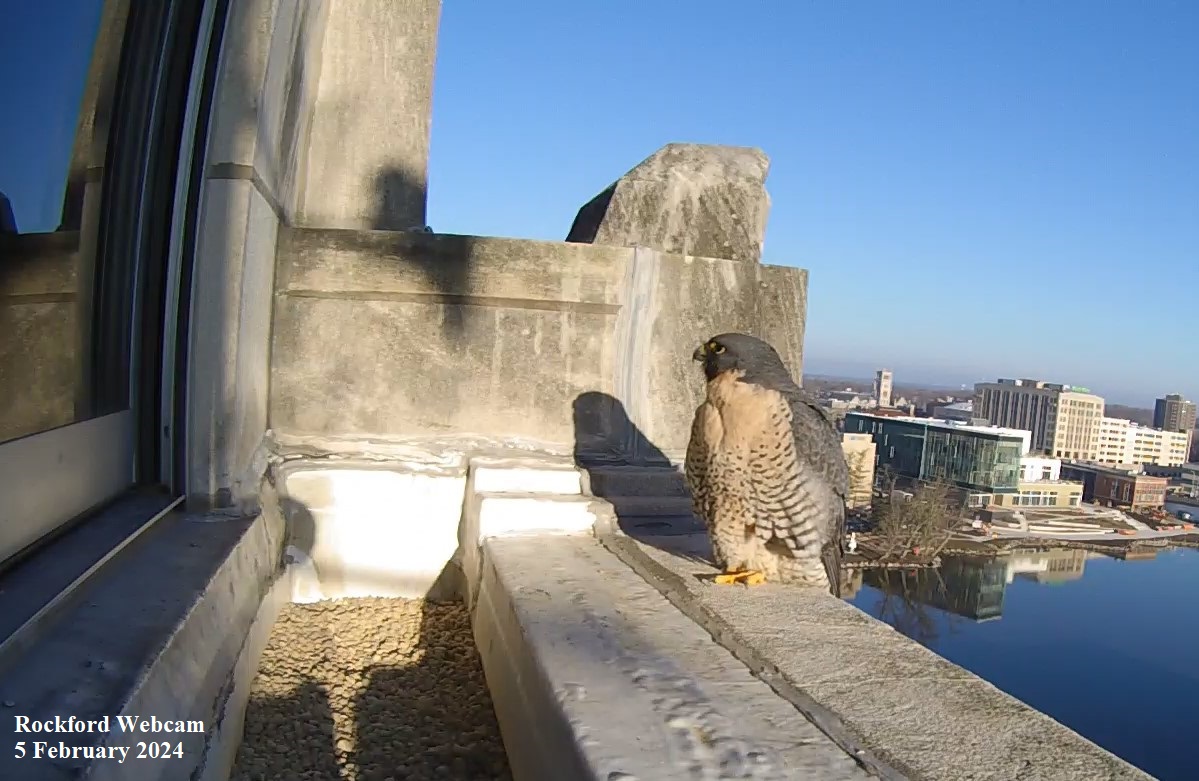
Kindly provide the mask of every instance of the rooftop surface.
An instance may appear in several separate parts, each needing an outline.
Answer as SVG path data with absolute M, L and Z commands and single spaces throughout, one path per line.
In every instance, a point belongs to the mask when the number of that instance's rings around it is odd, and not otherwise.
M 1094 395 L 1089 388 L 1060 383 L 1054 383 L 1041 380 L 1023 378 L 1019 379 L 1000 378 L 994 382 L 977 383 L 978 386 L 1014 386 L 1031 389 L 1056 391 L 1086 395 Z
M 887 420 L 905 422 L 936 428 L 1014 438 L 1024 440 L 1031 436 L 1031 432 L 1024 430 L 995 426 L 982 426 L 935 418 L 924 418 L 913 416 L 890 416 L 886 417 L 873 415 L 869 412 L 854 411 L 856 412 L 850 413 L 868 417 L 876 417 Z
M 1062 464 L 1063 469 L 1073 468 L 1116 475 L 1143 478 L 1150 480 L 1160 480 L 1168 483 L 1168 478 L 1149 475 L 1143 472 L 1143 468 L 1139 465 L 1102 464 L 1093 462 L 1067 461 Z

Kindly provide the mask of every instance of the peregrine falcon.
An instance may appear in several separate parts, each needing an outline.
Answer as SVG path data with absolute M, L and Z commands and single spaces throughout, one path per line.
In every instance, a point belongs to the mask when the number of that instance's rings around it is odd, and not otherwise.
M 746 334 L 728 333 L 713 337 L 696 349 L 692 359 L 702 363 L 707 382 L 705 399 L 695 413 L 685 466 L 695 509 L 707 527 L 716 563 L 724 571 L 715 581 L 750 585 L 770 581 L 823 587 L 840 596 L 839 574 L 844 533 L 849 476 L 841 444 L 832 420 L 811 395 L 794 382 L 772 345 Z

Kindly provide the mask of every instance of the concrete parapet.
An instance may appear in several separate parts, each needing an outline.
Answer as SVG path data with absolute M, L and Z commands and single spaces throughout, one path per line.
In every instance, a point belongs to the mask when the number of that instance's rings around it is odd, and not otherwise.
M 1016 778 L 1042 781 L 1151 780 L 1150 776 L 1068 728 L 843 601 L 816 590 L 768 584 L 745 590 L 712 586 L 701 578 L 717 572 L 706 560 L 711 554 L 704 533 L 640 538 L 612 537 L 605 544 L 754 670 L 776 690 L 843 743 L 852 743 L 901 777 L 931 781 Z
M 646 246 L 670 253 L 755 262 L 760 259 L 769 206 L 765 183 L 769 165 L 768 157 L 758 148 L 672 143 L 660 149 L 580 208 L 566 241 L 622 246 Z
M 525 781 L 642 779 L 658 781 L 726 777 L 774 779 L 815 778 L 840 781 L 871 778 L 858 762 L 744 666 L 592 538 L 563 536 L 552 538 L 503 537 L 485 542 L 472 623 L 514 776 Z
M 690 356 L 696 344 L 716 332 L 739 329 L 771 338 L 796 376 L 801 373 L 805 270 L 663 253 L 648 249 L 420 233 L 284 228 L 280 234 L 272 368 L 270 426 L 279 433 L 388 439 L 465 432 L 572 447 L 580 456 L 645 461 L 685 448 L 691 417 L 702 392 L 702 380 Z

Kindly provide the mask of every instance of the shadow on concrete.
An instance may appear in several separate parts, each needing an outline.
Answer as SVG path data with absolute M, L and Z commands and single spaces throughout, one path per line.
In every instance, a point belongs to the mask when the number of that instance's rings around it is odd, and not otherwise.
M 339 779 L 342 775 L 335 750 L 336 744 L 333 710 L 328 689 L 322 682 L 306 677 L 289 695 L 274 697 L 251 697 L 246 706 L 244 734 L 236 755 L 230 781 L 263 781 L 283 777 L 276 774 L 285 768 L 290 778 Z M 276 756 L 284 751 L 291 756 L 286 761 Z
M 378 664 L 366 669 L 366 686 L 355 702 L 356 745 L 351 759 L 363 781 L 383 781 L 389 778 L 511 779 L 506 754 L 478 652 L 475 648 L 468 610 L 463 604 L 426 601 L 422 604 L 420 634 L 408 664 Z
M 626 465 L 661 468 L 672 466 L 672 460 L 644 434 L 629 417 L 622 401 L 607 393 L 598 391 L 588 391 L 578 395 L 572 403 L 572 418 L 575 438 L 574 447 L 575 462 L 581 466 Z
M 612 504 L 621 531 L 633 538 L 691 560 L 711 564 L 711 553 L 703 525 L 694 515 L 690 503 L 690 492 L 683 472 L 632 421 L 620 400 L 605 392 L 589 391 L 579 395 L 573 402 L 572 413 L 575 439 L 573 456 L 576 466 L 588 473 L 593 494 Z
M 370 225 L 374 230 L 423 234 L 426 240 L 396 241 L 395 253 L 398 262 L 407 263 L 419 268 L 438 297 L 443 312 L 441 328 L 443 338 L 461 341 L 466 337 L 468 323 L 471 273 L 471 267 L 474 261 L 474 239 L 468 236 L 429 238 L 426 225 L 405 225 L 403 216 L 418 211 L 423 216 L 426 184 L 400 168 L 388 167 L 378 173 L 375 180 L 377 208 Z M 419 202 L 422 206 L 416 211 L 412 206 L 412 202 Z
M 231 781 L 356 778 L 361 781 L 412 778 L 511 779 L 506 753 L 473 635 L 468 611 L 463 603 L 422 600 L 409 611 L 395 608 L 410 601 L 374 599 L 287 605 L 268 644 L 246 710 L 243 741 L 238 750 Z

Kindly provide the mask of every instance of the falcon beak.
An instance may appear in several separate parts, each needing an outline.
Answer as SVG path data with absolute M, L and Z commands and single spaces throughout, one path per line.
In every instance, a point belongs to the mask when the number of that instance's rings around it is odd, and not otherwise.
M 692 357 L 693 360 L 699 362 L 704 362 L 706 359 L 706 345 L 701 343 L 694 351 Z

